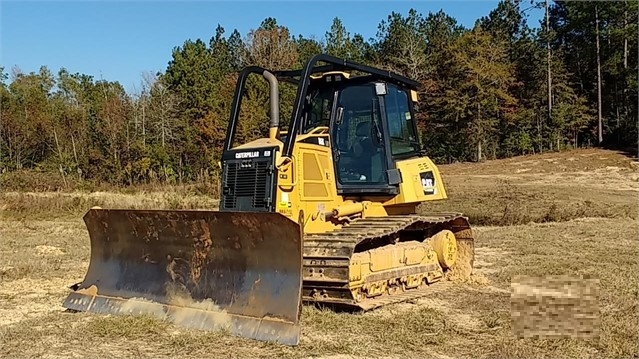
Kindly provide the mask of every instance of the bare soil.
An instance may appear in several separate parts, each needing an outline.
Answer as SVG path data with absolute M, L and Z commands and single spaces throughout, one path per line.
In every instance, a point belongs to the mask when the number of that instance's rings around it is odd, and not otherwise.
M 54 358 L 186 357 L 263 358 L 267 357 L 344 359 L 349 358 L 631 358 L 639 356 L 639 317 L 637 313 L 639 256 L 639 232 L 637 224 L 637 169 L 630 158 L 610 151 L 582 150 L 473 164 L 441 166 L 450 200 L 423 205 L 423 210 L 458 210 L 470 216 L 476 238 L 475 280 L 465 283 L 440 282 L 427 297 L 411 302 L 398 304 L 361 314 L 340 313 L 304 306 L 302 316 L 302 335 L 300 346 L 290 347 L 238 338 L 223 333 L 188 330 L 146 317 L 112 316 L 64 312 L 61 305 L 71 285 L 82 280 L 88 265 L 89 243 L 81 216 L 92 205 L 121 205 L 128 207 L 210 208 L 216 204 L 208 197 L 192 195 L 180 200 L 166 193 L 126 194 L 44 193 L 27 195 L 16 192 L 0 194 L 0 357 L 21 358 L 31 357 Z M 599 280 L 598 304 L 601 327 L 597 338 L 520 338 L 515 335 L 512 314 L 512 281 L 519 276 L 542 278 L 555 275 L 588 276 Z

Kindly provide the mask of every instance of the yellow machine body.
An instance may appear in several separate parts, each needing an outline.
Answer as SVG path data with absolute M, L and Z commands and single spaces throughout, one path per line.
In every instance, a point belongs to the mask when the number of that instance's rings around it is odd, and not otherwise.
M 417 101 L 417 83 L 400 75 L 324 55 L 315 55 L 302 70 L 273 72 L 257 67 L 246 67 L 239 76 L 222 157 L 222 184 L 219 210 L 142 210 L 90 209 L 85 218 L 91 242 L 91 261 L 84 280 L 75 286 L 63 305 L 72 310 L 114 314 L 139 313 L 154 315 L 181 325 L 205 329 L 224 328 L 239 336 L 294 345 L 299 342 L 301 302 L 329 304 L 364 310 L 424 296 L 431 285 L 452 273 L 470 275 L 474 256 L 474 238 L 467 219 L 458 213 L 426 213 L 418 211 L 419 204 L 448 198 L 438 168 L 419 148 L 414 112 Z M 259 73 L 269 82 L 271 107 L 268 135 L 245 143 L 233 144 L 246 76 Z M 278 81 L 294 82 L 298 89 L 288 130 L 280 129 Z M 350 75 L 349 70 L 367 73 L 364 77 Z
M 282 141 L 265 138 L 252 141 L 234 148 L 238 150 L 253 151 L 276 146 L 280 149 L 277 153 L 278 173 L 276 208 L 277 212 L 297 222 L 301 210 L 305 215 L 301 223 L 304 233 L 320 233 L 333 230 L 342 226 L 340 222 L 327 220 L 325 213 L 341 209 L 343 213 L 362 215 L 362 218 L 416 213 L 417 206 L 424 202 L 429 201 L 446 199 L 447 195 L 439 171 L 434 163 L 427 156 L 397 161 L 396 166 L 404 179 L 399 185 L 399 194 L 383 197 L 369 198 L 365 196 L 354 198 L 337 194 L 333 159 L 330 147 L 330 137 L 326 128 L 320 128 L 316 131 L 297 137 L 293 157 L 284 159 L 280 154 L 283 146 Z M 434 180 L 432 185 L 425 189 L 433 192 L 427 195 L 419 173 L 431 172 Z M 306 142 L 309 138 L 322 139 L 325 144 L 321 145 Z

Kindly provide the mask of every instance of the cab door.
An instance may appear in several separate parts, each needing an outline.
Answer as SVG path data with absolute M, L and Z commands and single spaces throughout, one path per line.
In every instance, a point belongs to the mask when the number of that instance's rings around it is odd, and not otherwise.
M 335 119 L 331 129 L 331 133 L 334 143 L 333 152 L 336 171 L 338 193 L 342 194 L 369 193 L 388 193 L 390 188 L 387 173 L 390 164 L 384 139 L 384 126 L 381 114 L 380 99 L 376 93 L 374 84 L 367 83 L 358 85 L 350 85 L 339 90 L 337 97 Z

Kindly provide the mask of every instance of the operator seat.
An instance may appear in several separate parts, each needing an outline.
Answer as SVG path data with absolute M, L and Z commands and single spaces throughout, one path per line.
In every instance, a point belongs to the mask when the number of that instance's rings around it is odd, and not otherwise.
M 373 143 L 372 139 L 371 122 L 369 121 L 365 121 L 357 124 L 356 131 L 356 137 L 351 147 L 351 152 L 354 157 L 354 169 L 360 174 L 365 176 L 367 181 L 371 181 L 372 159 L 376 152 L 376 147 Z

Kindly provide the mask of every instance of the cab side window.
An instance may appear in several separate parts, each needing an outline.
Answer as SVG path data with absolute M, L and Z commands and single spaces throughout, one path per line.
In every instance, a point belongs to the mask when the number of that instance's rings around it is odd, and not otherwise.
M 385 103 L 386 113 L 390 137 L 390 142 L 392 155 L 399 155 L 416 152 L 417 139 L 414 128 L 413 119 L 411 115 L 409 104 L 409 98 L 407 92 L 392 84 L 388 84 L 387 91 L 385 98 Z
M 326 88 L 318 91 L 314 91 L 312 94 L 312 99 L 310 104 L 309 104 L 304 127 L 302 133 L 307 133 L 317 127 L 324 126 L 329 126 L 333 101 L 334 90 L 330 88 Z

